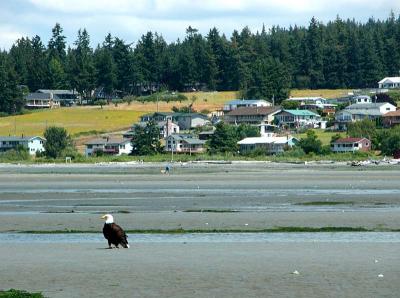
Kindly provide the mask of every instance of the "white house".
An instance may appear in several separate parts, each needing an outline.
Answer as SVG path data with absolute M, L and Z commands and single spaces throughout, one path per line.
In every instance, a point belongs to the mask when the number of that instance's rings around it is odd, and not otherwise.
M 356 103 L 358 104 L 353 104 L 340 111 L 335 114 L 335 123 L 334 125 L 335 129 L 341 130 L 346 129 L 347 123 L 352 122 L 360 121 L 366 119 L 374 120 L 381 117 L 387 113 L 391 112 L 396 111 L 396 107 L 389 103 Z
M 55 108 L 60 107 L 60 102 L 56 97 L 55 99 L 52 93 L 44 93 L 36 92 L 34 93 L 29 93 L 29 94 L 25 96 L 25 107 L 29 109 L 38 109 L 51 108 Z
M 378 82 L 379 88 L 380 89 L 387 89 L 400 88 L 400 77 L 385 77 L 385 78 Z
M 170 119 L 172 122 L 177 123 L 181 130 L 189 130 L 193 128 L 204 126 L 210 124 L 210 122 L 205 114 L 197 113 L 184 113 L 162 112 L 155 112 L 157 113 L 146 114 L 142 116 L 140 122 L 146 123 L 149 121 L 155 121 L 156 123 L 161 122 L 165 122 Z
M 98 139 L 94 139 L 86 143 L 85 155 L 90 156 L 94 155 L 97 151 L 101 151 L 106 154 L 114 155 L 119 156 L 125 154 L 130 154 L 133 148 L 130 139 L 119 139 L 103 138 Z
M 273 105 L 269 102 L 264 100 L 250 100 L 240 99 L 236 99 L 227 102 L 224 104 L 223 111 L 228 112 L 236 109 L 242 107 L 269 107 Z
M 206 141 L 205 140 L 201 140 L 194 136 L 189 134 L 172 134 L 166 138 L 165 151 L 169 151 L 169 152 L 173 151 L 173 153 L 190 153 L 188 154 L 197 153 L 202 153 L 206 151 L 205 145 Z
M 173 122 L 169 119 L 166 120 L 168 121 L 161 121 L 156 123 L 159 129 L 161 138 L 165 138 L 172 134 L 177 134 L 181 131 L 179 125 Z M 135 134 L 135 125 L 133 125 L 132 128 L 123 135 L 124 138 L 133 138 Z M 148 124 L 145 122 L 140 122 L 136 125 L 142 126 L 140 127 L 144 127 Z
M 35 155 L 37 151 L 38 152 L 43 152 L 45 151 L 44 146 L 46 139 L 43 138 L 38 136 L 29 137 L 25 137 L 21 136 L 23 137 L 0 137 L 0 152 L 4 152 L 9 150 L 14 149 L 18 146 L 22 146 L 28 150 L 30 155 Z
M 333 143 L 331 149 L 334 152 L 348 152 L 365 151 L 369 151 L 371 147 L 371 141 L 366 138 L 340 138 Z
M 36 91 L 38 93 L 49 94 L 53 99 L 54 100 L 60 103 L 60 105 L 65 106 L 70 106 L 74 104 L 78 101 L 79 97 L 77 92 L 73 90 L 53 89 L 40 89 Z
M 240 148 L 240 153 L 245 154 L 253 151 L 257 149 L 263 150 L 267 154 L 271 154 L 282 153 L 287 148 L 294 146 L 299 140 L 291 136 L 262 136 L 260 137 L 254 137 L 246 138 L 242 140 L 237 143 Z
M 372 103 L 371 97 L 367 95 L 360 95 L 358 96 L 354 96 L 352 99 L 352 103 L 355 104 L 359 104 Z

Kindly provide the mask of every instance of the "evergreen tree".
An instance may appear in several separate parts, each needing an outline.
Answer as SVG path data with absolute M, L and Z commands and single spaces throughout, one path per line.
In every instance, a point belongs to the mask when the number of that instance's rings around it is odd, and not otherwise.
M 105 95 L 110 98 L 113 92 L 116 85 L 117 78 L 116 75 L 116 69 L 115 64 L 113 60 L 111 51 L 105 47 L 106 48 L 98 48 L 95 53 L 96 78 L 97 87 L 98 86 L 104 87 L 103 88 Z
M 17 87 L 17 78 L 15 73 L 9 62 L 5 53 L 0 51 L 0 113 L 10 114 L 14 114 L 19 113 L 22 109 L 25 103 L 24 99 L 23 99 L 21 90 Z
M 63 30 L 59 23 L 58 24 L 57 22 L 52 30 L 52 36 L 49 42 L 48 46 L 48 50 L 49 62 L 53 59 L 58 59 L 61 64 L 65 64 L 66 54 L 66 44 L 65 40 L 66 36 L 62 35 Z
M 307 58 L 309 65 L 307 65 L 308 69 L 308 73 L 310 80 L 310 87 L 313 89 L 319 88 L 324 85 L 325 81 L 323 74 L 323 40 L 322 27 L 314 17 L 311 20 L 307 33 L 306 37 L 306 41 L 308 49 L 307 54 L 309 55 Z
M 27 75 L 27 85 L 30 91 L 35 91 L 39 89 L 43 89 L 46 88 L 46 83 L 48 79 L 47 63 L 46 56 L 46 50 L 39 36 L 35 36 L 31 41 L 32 53 L 32 59 L 27 65 L 28 74 Z
M 75 63 L 71 65 L 72 69 L 70 70 L 73 72 L 69 75 L 76 76 L 76 89 L 80 95 L 84 98 L 91 98 L 91 92 L 95 86 L 95 73 L 92 48 L 91 50 L 90 45 L 90 40 L 89 35 L 85 29 L 78 31 L 78 37 L 74 44 L 75 44 L 76 48 L 72 52 L 74 57 L 73 60 Z

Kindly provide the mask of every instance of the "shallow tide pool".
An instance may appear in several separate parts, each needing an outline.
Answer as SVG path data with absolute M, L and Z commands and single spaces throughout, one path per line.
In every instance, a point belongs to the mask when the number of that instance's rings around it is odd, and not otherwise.
M 221 243 L 244 242 L 256 242 L 260 243 L 279 242 L 295 242 L 293 243 L 315 242 L 364 243 L 400 243 L 400 233 L 394 232 L 319 232 L 317 233 L 198 233 L 176 234 L 128 234 L 128 239 L 130 243 L 178 243 L 182 242 L 191 243 Z M 0 233 L 0 244 L 15 243 L 97 243 L 105 241 L 102 234 L 98 233 L 44 234 L 10 233 Z

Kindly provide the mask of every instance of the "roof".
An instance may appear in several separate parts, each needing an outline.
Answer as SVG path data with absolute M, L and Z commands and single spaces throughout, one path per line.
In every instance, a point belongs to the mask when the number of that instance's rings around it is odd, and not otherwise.
M 380 111 L 379 109 L 356 109 L 346 110 L 346 109 L 338 112 L 337 114 L 344 113 L 348 113 L 352 115 L 362 115 L 377 116 L 381 116 L 383 115 Z
M 200 117 L 206 119 L 207 119 L 207 116 L 203 114 L 199 113 L 189 113 L 171 112 L 154 112 L 156 113 L 151 113 L 142 115 L 141 117 L 155 117 L 156 115 L 167 116 L 172 116 L 173 118 L 180 117 Z
M 318 96 L 320 97 L 290 97 L 286 100 L 291 101 L 315 101 L 317 100 L 326 101 L 326 99 L 322 97 Z
M 240 108 L 233 110 L 226 114 L 227 116 L 231 116 L 260 115 L 269 115 L 280 111 L 282 109 L 279 107 L 240 107 Z
M 384 83 L 388 81 L 390 83 L 400 83 L 400 77 L 386 77 L 377 83 L 381 84 Z
M 270 104 L 270 103 L 264 100 L 245 99 L 244 99 L 236 99 L 229 101 L 224 104 L 226 105 L 230 105 L 247 104 L 257 104 L 259 103 Z
M 349 138 L 341 138 L 335 141 L 334 143 L 358 143 L 362 141 L 363 140 L 369 140 L 365 138 L 353 138 L 347 137 Z
M 50 94 L 46 93 L 40 93 L 36 92 L 34 93 L 30 93 L 27 95 L 25 97 L 26 100 L 31 100 L 35 99 L 44 100 L 51 100 L 51 98 Z
M 25 141 L 29 141 L 33 139 L 38 138 L 42 140 L 46 140 L 45 138 L 38 136 L 30 136 L 22 137 L 24 136 L 19 137 L 13 136 L 0 136 L 0 141 L 20 141 L 18 142 Z
M 379 103 L 359 103 L 350 105 L 345 108 L 345 110 L 358 109 L 378 109 L 382 106 L 386 104 L 392 104 L 385 102 L 381 102 Z
M 400 110 L 396 110 L 396 111 L 389 112 L 383 115 L 383 117 L 387 117 L 400 116 Z
M 46 94 L 52 93 L 56 95 L 66 94 L 70 95 L 74 95 L 77 93 L 71 90 L 53 89 L 40 89 L 35 92 L 39 93 L 43 93 Z
M 269 144 L 273 143 L 278 144 L 285 144 L 291 140 L 298 140 L 295 138 L 290 136 L 288 137 L 285 136 L 281 137 L 268 137 L 262 136 L 264 137 L 254 137 L 246 138 L 238 142 L 237 144 L 241 145 L 260 144 Z
M 173 134 L 168 137 L 169 138 L 173 137 L 172 138 L 178 141 L 182 141 L 181 140 L 189 144 L 205 144 L 206 142 L 205 140 L 201 140 L 194 136 L 189 134 Z
M 284 110 L 284 112 L 287 112 L 294 115 L 299 116 L 319 116 L 319 114 L 313 112 L 308 110 Z
M 113 144 L 117 145 L 121 144 L 125 144 L 131 142 L 131 140 L 130 139 L 126 139 L 114 138 L 115 139 L 109 138 L 110 139 L 104 138 L 99 138 L 95 139 L 92 139 L 85 143 L 85 145 L 105 145 L 109 144 L 109 145 Z
M 160 121 L 155 124 L 158 128 L 163 128 L 167 123 L 167 121 Z M 136 125 L 143 127 L 146 127 L 148 122 L 137 122 L 139 123 L 135 123 L 132 127 L 132 129 L 134 129 Z M 173 126 L 175 126 L 180 127 L 175 122 L 171 122 L 169 123 Z

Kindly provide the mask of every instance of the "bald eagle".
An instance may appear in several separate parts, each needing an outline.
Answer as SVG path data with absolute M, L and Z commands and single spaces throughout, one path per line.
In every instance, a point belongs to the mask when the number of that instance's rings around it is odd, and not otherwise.
M 108 241 L 109 248 L 112 249 L 111 244 L 114 244 L 119 249 L 118 245 L 120 244 L 125 248 L 129 248 L 129 245 L 127 240 L 127 236 L 124 230 L 118 225 L 114 223 L 114 219 L 112 215 L 108 214 L 105 214 L 100 218 L 105 219 L 105 223 L 103 229 L 103 234 L 104 236 Z

